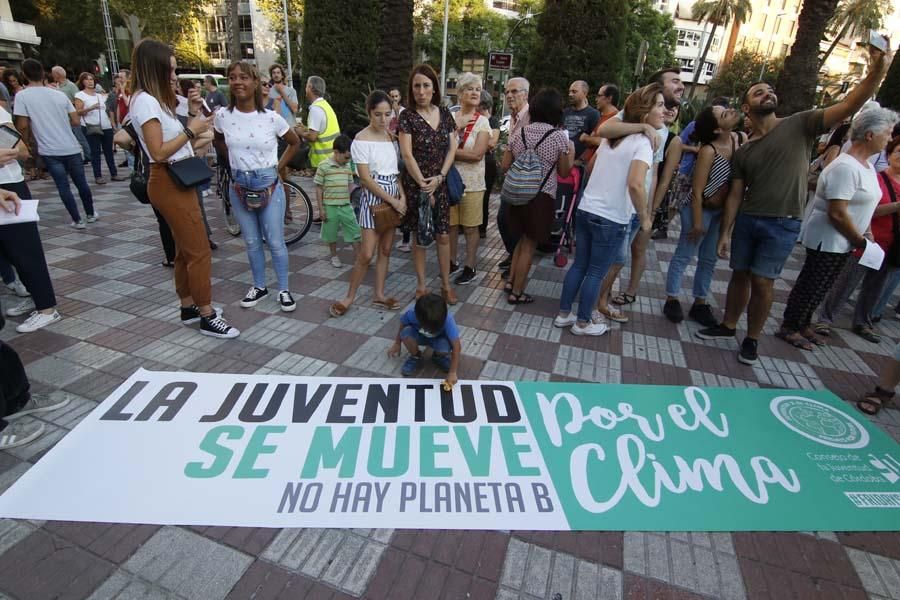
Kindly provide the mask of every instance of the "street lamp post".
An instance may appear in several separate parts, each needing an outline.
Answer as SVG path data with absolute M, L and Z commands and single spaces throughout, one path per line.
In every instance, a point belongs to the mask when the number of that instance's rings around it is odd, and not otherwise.
M 446 62 L 448 39 L 449 0 L 445 0 L 444 5 L 443 36 L 440 82 L 441 87 L 440 92 L 444 96 L 446 92 Z
M 292 66 L 291 49 L 289 28 L 288 19 L 287 0 L 282 0 L 283 9 L 284 31 L 284 36 L 286 48 L 287 87 L 293 87 L 292 78 Z
M 775 23 L 772 31 L 769 37 L 769 45 L 772 45 L 776 34 L 780 28 L 780 18 L 787 13 L 784 11 L 779 11 L 775 16 Z M 765 69 L 768 63 L 771 53 L 771 49 L 768 47 L 762 64 L 759 76 L 760 82 L 763 78 Z
M 529 10 L 511 29 L 505 44 L 504 47 L 504 52 L 508 52 L 511 41 L 513 36 L 520 25 L 534 17 L 539 16 L 543 12 L 533 13 Z M 505 76 L 501 78 L 501 93 L 502 99 L 500 116 L 504 115 L 506 108 L 506 103 L 505 84 L 508 79 L 509 71 L 506 71 Z

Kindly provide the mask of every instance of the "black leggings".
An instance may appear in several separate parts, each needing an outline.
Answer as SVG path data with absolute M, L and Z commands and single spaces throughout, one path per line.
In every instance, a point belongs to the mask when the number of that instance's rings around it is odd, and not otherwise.
M 45 310 L 56 306 L 56 300 L 36 222 L 29 223 L 18 223 L 0 226 L 0 257 L 14 267 L 25 287 L 32 296 L 37 310 Z M 32 199 L 26 183 L 21 182 L 0 185 L 3 189 L 15 192 L 22 199 Z
M 812 317 L 841 272 L 848 258 L 849 253 L 836 253 L 820 251 L 807 248 L 807 256 L 800 273 L 790 294 L 784 311 L 783 324 L 784 329 L 794 332 L 800 332 L 810 326 Z

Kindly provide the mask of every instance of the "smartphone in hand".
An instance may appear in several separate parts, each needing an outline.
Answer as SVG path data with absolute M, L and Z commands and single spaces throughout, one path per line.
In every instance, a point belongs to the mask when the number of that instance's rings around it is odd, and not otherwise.
M 889 48 L 889 39 L 885 36 L 874 30 L 870 30 L 870 32 L 868 44 L 873 47 L 877 48 L 883 52 L 887 53 Z

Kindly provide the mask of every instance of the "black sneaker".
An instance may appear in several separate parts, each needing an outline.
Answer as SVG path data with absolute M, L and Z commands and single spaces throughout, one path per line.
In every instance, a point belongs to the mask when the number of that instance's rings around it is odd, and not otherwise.
M 668 299 L 664 305 L 663 312 L 667 319 L 676 324 L 682 322 L 684 318 L 683 308 L 677 299 Z
M 662 240 L 667 239 L 667 235 L 668 233 L 667 228 L 663 227 L 656 230 L 651 234 L 651 239 L 656 240 Z
M 196 305 L 192 305 L 189 307 L 181 307 L 181 321 L 183 325 L 191 325 L 200 321 L 201 317 L 199 309 Z M 213 309 L 219 314 L 223 313 L 223 308 L 213 305 Z
M 708 304 L 700 304 L 694 303 L 689 312 L 689 317 L 700 324 L 707 328 L 712 328 L 716 326 L 718 322 L 713 315 L 711 308 Z
M 241 307 L 248 308 L 254 307 L 260 300 L 268 295 L 268 291 L 266 287 L 261 289 L 254 286 L 250 288 L 245 296 L 240 303 Z
M 736 330 L 725 327 L 722 323 L 708 328 L 697 331 L 695 335 L 699 338 L 706 340 L 727 339 L 735 338 Z
M 476 271 L 468 266 L 465 266 L 461 274 L 455 279 L 453 283 L 457 285 L 466 285 L 470 283 L 475 279 L 476 275 Z
M 450 263 L 449 270 L 449 274 L 452 274 L 459 270 L 460 266 L 458 263 L 451 261 Z
M 747 365 L 753 365 L 757 363 L 758 359 L 758 340 L 747 337 L 743 339 L 738 357 L 738 361 Z
M 231 326 L 221 317 L 214 313 L 208 317 L 201 317 L 201 334 L 222 339 L 228 339 L 238 337 L 240 333 L 237 329 Z
M 503 260 L 498 263 L 497 267 L 502 270 L 508 270 L 511 264 L 511 256 L 508 256 L 507 258 Z
M 289 291 L 283 290 L 279 292 L 278 299 L 282 312 L 293 312 L 296 308 L 296 303 Z

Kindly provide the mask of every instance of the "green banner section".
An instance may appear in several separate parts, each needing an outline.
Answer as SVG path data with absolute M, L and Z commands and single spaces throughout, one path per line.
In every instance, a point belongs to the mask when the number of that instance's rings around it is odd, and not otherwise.
M 516 386 L 569 525 L 573 530 L 829 530 L 900 530 L 900 448 L 889 436 L 869 423 L 866 417 L 828 391 L 778 390 L 518 382 Z

